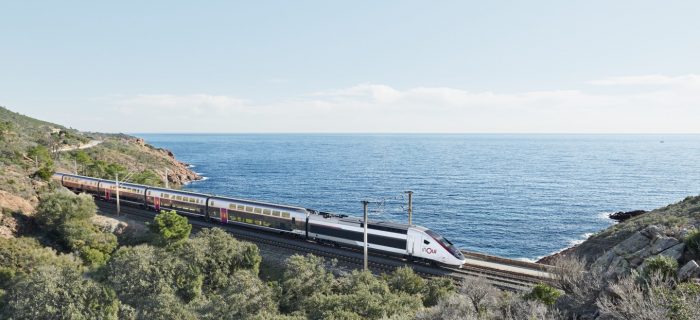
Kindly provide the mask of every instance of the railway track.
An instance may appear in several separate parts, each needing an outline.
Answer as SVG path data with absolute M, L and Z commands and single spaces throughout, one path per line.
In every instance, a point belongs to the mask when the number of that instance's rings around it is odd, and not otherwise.
M 371 270 L 376 273 L 390 272 L 401 266 L 410 266 L 416 273 L 425 278 L 440 277 L 448 277 L 458 282 L 467 277 L 484 277 L 489 283 L 502 289 L 513 291 L 524 291 L 528 290 L 537 283 L 548 282 L 551 278 L 546 271 L 538 270 L 518 263 L 508 264 L 501 261 L 493 261 L 504 258 L 485 256 L 478 256 L 468 252 L 464 252 L 468 259 L 467 263 L 458 268 L 441 266 L 433 266 L 426 264 L 374 253 L 370 254 L 368 263 Z M 204 228 L 219 227 L 234 235 L 238 239 L 304 253 L 308 253 L 345 262 L 362 268 L 364 257 L 360 249 L 341 247 L 321 244 L 289 236 L 274 234 L 240 226 L 204 221 L 198 218 L 188 217 L 189 223 L 197 230 Z M 155 213 L 151 211 L 128 206 L 121 206 L 121 214 L 130 218 L 143 221 L 152 221 Z M 99 200 L 95 200 L 101 214 L 114 217 L 116 213 L 116 204 Z

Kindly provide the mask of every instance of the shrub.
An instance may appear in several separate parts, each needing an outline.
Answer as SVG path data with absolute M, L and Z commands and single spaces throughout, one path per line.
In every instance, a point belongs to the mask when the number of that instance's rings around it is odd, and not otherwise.
M 280 304 L 281 310 L 289 312 L 299 310 L 314 293 L 323 294 L 330 294 L 335 279 L 332 274 L 327 271 L 322 258 L 312 255 L 300 256 L 302 255 L 293 255 L 285 261 L 286 268 L 283 274 L 281 282 L 282 292 Z
M 154 222 L 150 226 L 153 232 L 157 233 L 159 236 L 158 242 L 162 245 L 171 245 L 180 244 L 189 237 L 192 227 L 189 223 L 187 217 L 178 215 L 176 211 L 173 210 L 169 211 L 163 210 L 154 218 Z
M 562 295 L 562 292 L 553 287 L 546 284 L 537 284 L 525 297 L 529 300 L 534 300 L 539 301 L 547 305 L 554 305 L 559 297 Z
M 88 265 L 95 266 L 101 265 L 109 258 L 109 254 L 116 248 L 117 244 L 116 236 L 110 233 L 102 232 L 91 223 L 90 218 L 95 215 L 96 207 L 91 196 L 83 194 L 77 196 L 70 192 L 63 190 L 58 190 L 43 196 L 37 209 L 36 220 L 40 227 L 60 244 L 69 250 L 78 253 Z
M 658 274 L 665 278 L 671 279 L 676 277 L 678 266 L 678 262 L 673 258 L 661 255 L 656 256 L 652 257 L 646 259 L 642 274 L 646 279 L 650 278 L 653 274 Z
M 55 172 L 53 167 L 51 166 L 46 165 L 44 166 L 43 166 L 38 170 L 34 173 L 34 176 L 41 179 L 45 181 L 50 181 L 51 178 L 54 173 Z
M 394 292 L 403 292 L 409 294 L 422 294 L 425 290 L 426 282 L 409 267 L 405 266 L 396 269 L 393 273 L 385 277 L 390 289 Z
M 0 318 L 7 319 L 116 319 L 119 306 L 119 302 L 113 291 L 90 279 L 83 276 L 81 272 L 72 268 L 49 266 L 44 266 L 28 276 L 22 277 L 8 289 L 6 294 L 3 298 L 4 304 L 0 314 Z
M 204 282 L 205 290 L 210 291 L 221 289 L 229 284 L 229 279 L 239 270 L 248 270 L 257 275 L 261 259 L 257 246 L 251 243 L 238 241 L 225 231 L 219 228 L 202 230 L 191 239 L 187 240 L 178 250 L 179 256 L 193 268 L 198 270 L 201 274 L 205 275 Z
M 424 306 L 429 307 L 437 305 L 439 301 L 443 300 L 455 292 L 456 288 L 452 280 L 444 277 L 438 278 L 432 278 L 426 281 L 427 283 L 425 289 L 423 298 L 423 302 Z
M 700 256 L 700 229 L 694 229 L 694 230 L 688 233 L 684 240 L 685 243 L 687 248 L 696 256 Z

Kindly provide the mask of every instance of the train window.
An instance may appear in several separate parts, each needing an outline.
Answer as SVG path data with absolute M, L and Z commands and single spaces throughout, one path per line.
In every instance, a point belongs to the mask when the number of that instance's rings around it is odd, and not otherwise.
M 280 211 L 275 210 L 275 211 L 272 212 L 272 215 L 276 217 L 279 217 L 280 215 Z
M 246 212 L 250 212 L 252 213 L 254 209 L 252 209 L 254 208 L 250 206 L 246 206 Z
M 271 210 L 269 209 L 264 209 L 263 212 L 263 214 L 268 215 L 272 214 L 271 213 Z
M 176 199 L 180 201 L 184 200 L 183 199 L 183 197 L 181 196 L 176 196 Z
M 282 212 L 282 217 L 284 218 L 288 218 L 290 217 L 290 213 L 288 212 Z
M 422 241 L 424 242 L 424 244 L 428 245 L 431 243 L 427 240 Z
M 262 209 L 260 208 L 255 208 L 254 211 L 256 214 L 260 214 L 262 213 Z
M 151 195 L 151 191 L 148 191 L 148 195 Z
M 237 205 L 237 210 L 242 211 L 244 211 L 245 210 L 245 206 L 243 205 Z
M 229 204 L 229 209 L 234 210 L 236 209 L 236 205 L 234 204 Z

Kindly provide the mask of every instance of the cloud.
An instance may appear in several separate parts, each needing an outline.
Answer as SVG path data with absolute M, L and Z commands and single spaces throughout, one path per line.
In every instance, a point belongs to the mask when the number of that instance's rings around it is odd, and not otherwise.
M 672 85 L 689 86 L 687 85 L 696 86 L 700 86 L 700 75 L 690 74 L 688 75 L 677 76 L 655 75 L 625 76 L 607 78 L 586 82 L 590 84 L 604 86 L 663 86 Z
M 214 113 L 219 114 L 224 114 L 232 112 L 241 111 L 246 105 L 246 100 L 234 97 L 219 95 L 196 94 L 186 95 L 160 94 L 144 94 L 118 99 L 115 103 L 120 111 L 129 114 L 153 111 L 166 114 L 175 114 L 178 112 L 190 112 L 196 114 Z
M 447 87 L 428 87 L 398 88 L 384 84 L 364 84 L 290 97 L 271 102 L 256 103 L 252 100 L 233 96 L 200 94 L 186 95 L 164 94 L 146 94 L 129 97 L 117 97 L 112 103 L 117 116 L 104 125 L 131 126 L 117 131 L 150 132 L 164 131 L 207 132 L 506 132 L 602 132 L 606 133 L 637 132 L 698 132 L 697 120 L 700 116 L 700 93 L 697 75 L 674 76 L 648 75 L 618 77 L 592 81 L 587 83 L 610 87 L 602 93 L 580 89 L 561 89 L 512 92 L 473 91 Z M 628 90 L 630 86 L 639 90 Z

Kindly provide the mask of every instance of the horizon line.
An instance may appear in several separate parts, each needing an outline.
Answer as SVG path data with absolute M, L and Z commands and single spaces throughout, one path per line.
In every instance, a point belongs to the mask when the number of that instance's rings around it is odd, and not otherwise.
M 176 132 L 112 132 L 112 134 L 118 134 L 120 133 L 132 135 L 143 134 L 182 134 L 205 135 L 212 135 L 216 134 L 227 135 L 276 135 L 344 135 L 700 135 L 700 132 L 661 132 L 657 133 L 633 132 Z M 101 132 L 105 134 L 110 132 Z

